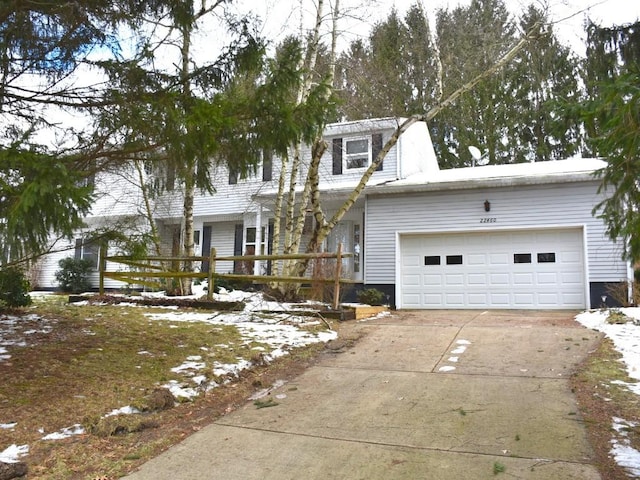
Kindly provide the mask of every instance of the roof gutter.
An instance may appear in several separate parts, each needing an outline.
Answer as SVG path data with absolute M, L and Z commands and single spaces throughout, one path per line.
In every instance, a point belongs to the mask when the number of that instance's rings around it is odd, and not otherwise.
M 463 190 L 486 188 L 500 188 L 533 185 L 585 182 L 597 182 L 598 178 L 594 174 L 594 172 L 582 172 L 542 175 L 534 176 L 500 177 L 433 182 L 417 184 L 394 184 L 396 182 L 372 186 L 365 189 L 366 195 L 380 195 L 406 193 L 431 192 L 440 191 Z

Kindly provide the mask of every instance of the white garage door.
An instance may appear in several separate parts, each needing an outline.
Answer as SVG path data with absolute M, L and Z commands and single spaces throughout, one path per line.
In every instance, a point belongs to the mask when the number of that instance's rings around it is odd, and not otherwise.
M 583 238 L 581 229 L 549 229 L 535 230 L 456 234 L 420 235 L 401 235 L 400 240 L 401 270 L 400 275 L 399 308 L 508 308 L 521 309 L 540 308 L 544 309 L 583 308 L 587 305 L 585 301 Z

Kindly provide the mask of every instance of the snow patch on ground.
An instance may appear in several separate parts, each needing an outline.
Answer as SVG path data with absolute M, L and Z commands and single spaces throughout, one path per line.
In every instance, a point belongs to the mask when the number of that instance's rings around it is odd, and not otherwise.
M 584 326 L 604 333 L 613 343 L 616 350 L 621 353 L 623 362 L 630 377 L 639 381 L 635 383 L 614 381 L 610 383 L 623 385 L 636 394 L 640 395 L 640 308 L 622 308 L 618 310 L 635 321 L 622 324 L 610 324 L 606 321 L 611 312 L 607 310 L 601 310 L 584 312 L 576 316 L 576 320 Z M 613 429 L 616 433 L 611 441 L 611 455 L 615 458 L 616 462 L 635 478 L 640 478 L 640 453 L 631 446 L 627 431 L 639 425 L 634 422 L 630 422 L 614 416 L 613 420 Z
M 0 452 L 0 462 L 9 463 L 15 463 L 19 462 L 21 457 L 28 454 L 29 450 L 29 445 L 23 445 L 19 446 L 14 443 L 7 448 L 3 451 Z
M 85 429 L 79 424 L 75 424 L 75 425 L 61 429 L 60 431 L 51 433 L 44 436 L 41 440 L 59 440 L 63 439 L 68 438 L 75 435 L 81 435 L 85 433 Z
M 580 313 L 575 319 L 584 326 L 601 332 L 611 339 L 617 351 L 621 353 L 629 376 L 640 381 L 640 326 L 631 322 L 623 324 L 611 324 L 607 323 L 607 319 L 610 313 L 608 310 L 599 310 Z M 640 321 L 640 308 L 621 308 L 620 311 L 629 317 Z
M 617 435 L 611 442 L 612 446 L 611 451 L 611 455 L 615 458 L 616 462 L 635 478 L 640 478 L 640 452 L 632 447 L 628 438 L 628 430 L 639 425 L 634 422 L 629 422 L 621 418 L 613 417 L 613 428 Z

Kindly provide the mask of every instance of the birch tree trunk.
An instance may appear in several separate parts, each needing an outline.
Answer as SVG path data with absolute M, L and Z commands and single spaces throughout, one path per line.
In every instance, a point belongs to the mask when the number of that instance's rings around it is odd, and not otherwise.
M 494 74 L 515 57 L 535 34 L 539 25 L 534 25 L 510 50 L 487 69 L 462 86 L 425 113 L 412 115 L 399 124 L 378 155 L 364 173 L 348 198 L 328 220 L 322 208 L 319 187 L 319 164 L 322 154 L 326 148 L 326 144 L 322 138 L 317 138 L 312 147 L 312 156 L 303 192 L 299 199 L 290 194 L 288 201 L 298 201 L 298 218 L 293 215 L 293 204 L 288 205 L 285 220 L 289 226 L 289 233 L 285 240 L 285 252 L 291 253 L 301 244 L 302 228 L 292 228 L 297 219 L 304 221 L 302 217 L 310 205 L 315 221 L 315 226 L 311 238 L 307 244 L 306 253 L 312 253 L 318 251 L 337 223 L 341 221 L 361 195 L 368 181 L 389 152 L 397 143 L 401 135 L 415 123 L 429 121 L 484 79 Z M 309 259 L 288 262 L 284 267 L 282 273 L 291 276 L 302 276 L 309 266 Z M 337 0 L 333 13 L 332 42 L 331 57 L 335 67 L 335 48 L 337 35 L 338 1 Z M 308 59 L 317 57 L 317 46 L 310 42 Z M 319 33 L 319 23 L 316 21 L 315 33 Z M 295 191 L 295 187 L 289 184 L 289 192 Z M 320 18 L 320 3 L 317 18 Z M 441 84 L 437 90 L 443 89 Z
M 193 211 L 195 191 L 195 158 L 185 158 L 180 160 L 184 163 L 184 190 L 183 213 L 183 243 L 184 255 L 188 257 L 194 256 L 194 232 Z M 186 23 L 181 26 L 181 33 L 182 41 L 180 53 L 181 57 L 181 64 L 180 77 L 182 88 L 182 99 L 185 116 L 188 116 L 191 93 L 189 61 L 191 40 L 192 23 Z M 191 295 L 191 285 L 192 279 L 185 277 L 180 279 L 181 295 Z M 189 272 L 193 271 L 193 262 L 187 259 L 183 264 L 182 271 Z M 190 152 L 192 149 L 184 149 Z M 184 126 L 186 130 L 190 127 Z
M 417 122 L 428 122 L 460 96 L 470 90 L 484 79 L 494 74 L 515 57 L 533 37 L 539 26 L 538 23 L 502 57 L 495 62 L 492 66 L 471 80 L 455 91 L 444 100 L 424 114 L 418 114 L 410 116 L 399 125 L 361 178 L 351 194 L 328 221 L 326 219 L 320 205 L 320 196 L 317 190 L 312 195 L 316 225 L 312 237 L 307 245 L 307 253 L 318 251 L 324 241 L 335 226 L 344 216 L 358 199 L 372 175 L 391 149 L 396 145 L 401 135 L 410 127 Z M 302 260 L 297 263 L 295 270 L 289 273 L 295 275 L 302 275 L 308 267 L 308 260 Z
M 292 155 L 282 159 L 279 181 L 274 213 L 274 255 L 280 252 L 280 236 L 283 232 L 282 250 L 285 254 L 298 253 L 305 222 L 309 195 L 309 186 L 307 181 L 301 196 L 297 195 L 298 177 L 301 164 L 301 154 L 303 145 L 297 144 L 292 147 Z M 305 75 L 298 91 L 296 100 L 299 105 L 307 99 L 313 82 L 313 72 L 316 65 L 324 5 L 324 0 L 319 0 L 316 9 L 316 14 L 314 28 L 300 67 L 302 67 Z M 275 276 L 281 273 L 286 276 L 295 267 L 296 261 L 290 260 L 283 260 L 281 269 L 278 264 L 273 271 Z M 272 288 L 278 289 L 284 297 L 288 297 L 292 287 L 297 291 L 297 287 L 290 284 L 283 284 L 273 283 Z M 301 24 L 301 38 L 303 33 Z M 282 218 L 283 209 L 285 214 Z
M 154 249 L 154 255 L 159 256 L 162 254 L 161 249 L 160 239 L 155 221 L 154 222 L 153 210 L 151 204 L 151 194 L 145 181 L 144 168 L 140 159 L 133 162 L 138 176 L 144 207 L 143 215 L 148 224 Z

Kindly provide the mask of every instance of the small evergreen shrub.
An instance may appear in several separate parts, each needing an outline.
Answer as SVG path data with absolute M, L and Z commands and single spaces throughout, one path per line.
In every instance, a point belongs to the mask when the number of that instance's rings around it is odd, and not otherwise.
M 72 257 L 60 259 L 59 264 L 60 269 L 55 273 L 55 277 L 58 282 L 61 289 L 66 292 L 75 293 L 81 293 L 89 290 L 91 286 L 89 277 L 93 269 L 94 264 L 93 261 L 86 259 L 76 259 Z
M 0 308 L 13 308 L 26 306 L 31 304 L 31 298 L 28 293 L 30 289 L 29 281 L 26 278 L 24 272 L 17 268 L 13 267 L 9 267 L 0 270 Z
M 368 304 L 373 306 L 382 305 L 385 297 L 385 293 L 381 291 L 374 288 L 368 288 L 370 289 L 365 289 L 358 292 L 357 296 L 360 303 Z

